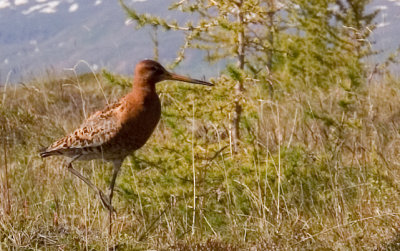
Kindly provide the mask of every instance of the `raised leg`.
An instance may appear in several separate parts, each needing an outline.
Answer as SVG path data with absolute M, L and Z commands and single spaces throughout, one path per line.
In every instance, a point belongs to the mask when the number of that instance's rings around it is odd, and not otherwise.
M 111 204 L 111 202 L 100 189 L 96 186 L 89 180 L 82 175 L 82 174 L 72 167 L 72 162 L 80 157 L 80 155 L 78 155 L 70 160 L 67 164 L 68 170 L 70 172 L 86 183 L 89 187 L 99 194 L 101 200 L 104 206 L 111 212 L 115 211 L 114 210 Z

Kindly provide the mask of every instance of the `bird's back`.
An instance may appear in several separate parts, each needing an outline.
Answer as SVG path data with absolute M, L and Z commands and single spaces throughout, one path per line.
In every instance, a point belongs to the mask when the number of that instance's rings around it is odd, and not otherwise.
M 154 130 L 160 118 L 161 112 L 160 102 L 156 93 L 145 94 L 132 92 L 123 98 L 118 102 L 109 106 L 102 110 L 95 113 L 82 123 L 80 127 L 65 137 L 55 142 L 39 154 L 43 157 L 54 155 L 62 155 L 72 157 L 81 156 L 77 159 L 83 160 L 96 159 L 103 159 L 107 160 L 122 159 L 133 151 L 144 145 Z

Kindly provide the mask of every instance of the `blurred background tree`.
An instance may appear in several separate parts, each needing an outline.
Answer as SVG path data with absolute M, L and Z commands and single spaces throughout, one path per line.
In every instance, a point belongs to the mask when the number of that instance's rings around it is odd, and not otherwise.
M 191 14 L 191 19 L 184 24 L 180 24 L 175 20 L 168 20 L 148 13 L 140 14 L 120 0 L 121 5 L 131 19 L 135 21 L 138 29 L 147 25 L 164 28 L 166 30 L 179 30 L 184 32 L 185 40 L 177 54 L 174 65 L 178 64 L 185 58 L 185 49 L 192 48 L 208 51 L 206 60 L 210 62 L 225 60 L 227 77 L 220 84 L 231 85 L 232 95 L 228 95 L 228 101 L 231 105 L 230 131 L 234 152 L 238 151 L 243 102 L 243 94 L 246 84 L 259 83 L 263 86 L 267 86 L 271 96 L 273 89 L 280 88 L 286 89 L 322 87 L 327 88 L 334 85 L 340 85 L 347 89 L 356 88 L 364 83 L 367 70 L 364 66 L 364 59 L 373 53 L 368 39 L 374 27 L 373 21 L 378 12 L 366 13 L 366 6 L 371 1 L 339 0 L 308 1 L 304 0 L 279 1 L 275 0 L 238 0 L 234 1 L 210 0 L 179 1 L 171 4 L 170 9 Z

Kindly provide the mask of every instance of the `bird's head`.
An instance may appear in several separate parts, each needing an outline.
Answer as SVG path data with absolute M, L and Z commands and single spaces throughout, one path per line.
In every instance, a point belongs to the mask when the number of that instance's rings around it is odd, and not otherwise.
M 153 85 L 159 82 L 166 80 L 173 80 L 186 82 L 196 84 L 206 85 L 209 86 L 213 86 L 213 84 L 205 81 L 194 79 L 184 76 L 169 72 L 159 63 L 155 61 L 151 60 L 143 60 L 136 65 L 135 72 L 135 77 L 142 82 Z

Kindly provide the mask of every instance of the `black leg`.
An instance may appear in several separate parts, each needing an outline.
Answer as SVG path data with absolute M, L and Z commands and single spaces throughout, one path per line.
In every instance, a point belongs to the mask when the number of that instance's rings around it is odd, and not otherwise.
M 113 162 L 113 166 L 114 166 L 113 170 L 113 174 L 110 185 L 109 190 L 110 188 L 109 200 L 111 204 L 112 201 L 114 188 L 116 179 L 121 167 L 123 161 L 117 160 Z
M 110 205 L 112 205 L 112 201 L 114 189 L 116 179 L 121 167 L 122 163 L 122 161 L 120 160 L 117 160 L 113 161 L 113 174 L 110 185 L 109 189 L 110 189 L 109 199 Z M 113 234 L 112 233 L 112 211 L 109 211 L 109 223 L 110 221 L 109 230 L 109 235 Z

